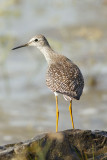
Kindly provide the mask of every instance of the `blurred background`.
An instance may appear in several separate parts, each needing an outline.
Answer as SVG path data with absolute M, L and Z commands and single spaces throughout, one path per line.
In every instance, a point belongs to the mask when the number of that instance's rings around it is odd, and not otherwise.
M 56 119 L 56 110 L 54 94 L 48 89 L 45 83 L 45 75 L 47 67 L 46 61 L 42 54 L 34 47 L 28 47 L 13 51 L 11 49 L 19 45 L 27 42 L 35 35 L 40 33 L 46 36 L 51 45 L 56 51 L 65 55 L 77 64 L 83 73 L 85 80 L 85 86 L 83 94 L 79 101 L 73 100 L 73 112 L 75 127 L 80 129 L 105 130 L 107 129 L 107 56 L 107 0 L 81 0 L 83 1 L 75 0 L 52 0 L 54 1 L 46 0 L 31 0 L 33 1 L 25 0 L 0 0 L 0 145 L 19 141 L 23 141 L 29 138 L 31 138 L 38 134 L 46 132 L 55 131 Z M 72 127 L 69 112 L 69 103 L 64 100 L 62 96 L 59 96 L 59 109 L 60 113 L 59 124 L 59 131 L 73 128 Z

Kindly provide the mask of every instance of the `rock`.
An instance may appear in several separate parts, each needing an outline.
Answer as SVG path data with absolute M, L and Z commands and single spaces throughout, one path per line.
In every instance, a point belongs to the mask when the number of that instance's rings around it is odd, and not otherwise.
M 74 130 L 69 130 L 63 131 L 56 133 L 49 133 L 38 136 L 30 140 L 23 142 L 22 142 L 15 144 L 9 144 L 4 146 L 0 146 L 0 160 L 107 160 L 107 132 L 105 131 L 98 131 L 84 130 L 72 129 Z

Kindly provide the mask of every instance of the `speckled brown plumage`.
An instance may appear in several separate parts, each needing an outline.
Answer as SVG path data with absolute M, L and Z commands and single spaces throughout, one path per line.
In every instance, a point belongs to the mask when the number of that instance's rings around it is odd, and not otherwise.
M 64 97 L 68 100 L 70 100 L 74 98 L 78 100 L 79 100 L 83 90 L 84 84 L 84 80 L 80 70 L 79 69 L 74 63 L 64 56 L 62 55 L 58 55 L 58 53 L 54 59 L 54 60 L 48 68 L 48 70 L 46 76 L 46 83 L 49 88 L 54 92 L 60 93 L 64 95 Z
M 49 88 L 54 92 L 60 93 L 64 95 L 64 98 L 68 100 L 72 100 L 72 98 L 79 100 L 83 90 L 84 84 L 84 80 L 80 70 L 79 69 L 73 62 L 66 57 L 62 55 L 56 53 L 50 46 L 46 38 L 42 35 L 38 35 L 34 37 L 29 41 L 29 42 L 23 45 L 13 48 L 13 50 L 16 49 L 27 46 L 36 46 L 44 55 L 48 64 L 48 70 L 46 76 L 46 83 Z

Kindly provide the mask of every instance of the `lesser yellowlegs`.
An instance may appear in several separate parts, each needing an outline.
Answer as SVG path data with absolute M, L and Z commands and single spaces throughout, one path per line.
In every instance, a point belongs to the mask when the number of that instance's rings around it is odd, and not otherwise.
M 46 76 L 46 83 L 49 88 L 54 92 L 56 100 L 56 133 L 58 130 L 58 121 L 59 117 L 58 102 L 58 95 L 59 93 L 63 95 L 65 99 L 70 101 L 69 109 L 72 123 L 72 127 L 74 128 L 73 116 L 72 111 L 72 100 L 75 99 L 79 100 L 83 90 L 84 84 L 84 79 L 80 70 L 77 65 L 74 64 L 71 60 L 64 56 L 60 54 L 58 54 L 52 49 L 47 40 L 43 35 L 36 35 L 36 36 L 32 38 L 29 42 L 23 45 L 16 47 L 11 50 L 13 50 L 24 47 L 29 46 L 35 46 L 42 52 L 45 57 L 48 64 L 48 68 Z

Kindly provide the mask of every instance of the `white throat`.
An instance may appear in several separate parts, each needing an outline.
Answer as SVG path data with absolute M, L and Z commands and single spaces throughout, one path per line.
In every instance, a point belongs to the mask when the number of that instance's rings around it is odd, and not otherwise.
M 46 60 L 49 65 L 52 61 L 52 56 L 54 53 L 54 52 L 50 46 L 44 46 L 42 47 L 38 46 L 37 48 L 42 52 L 45 57 Z

